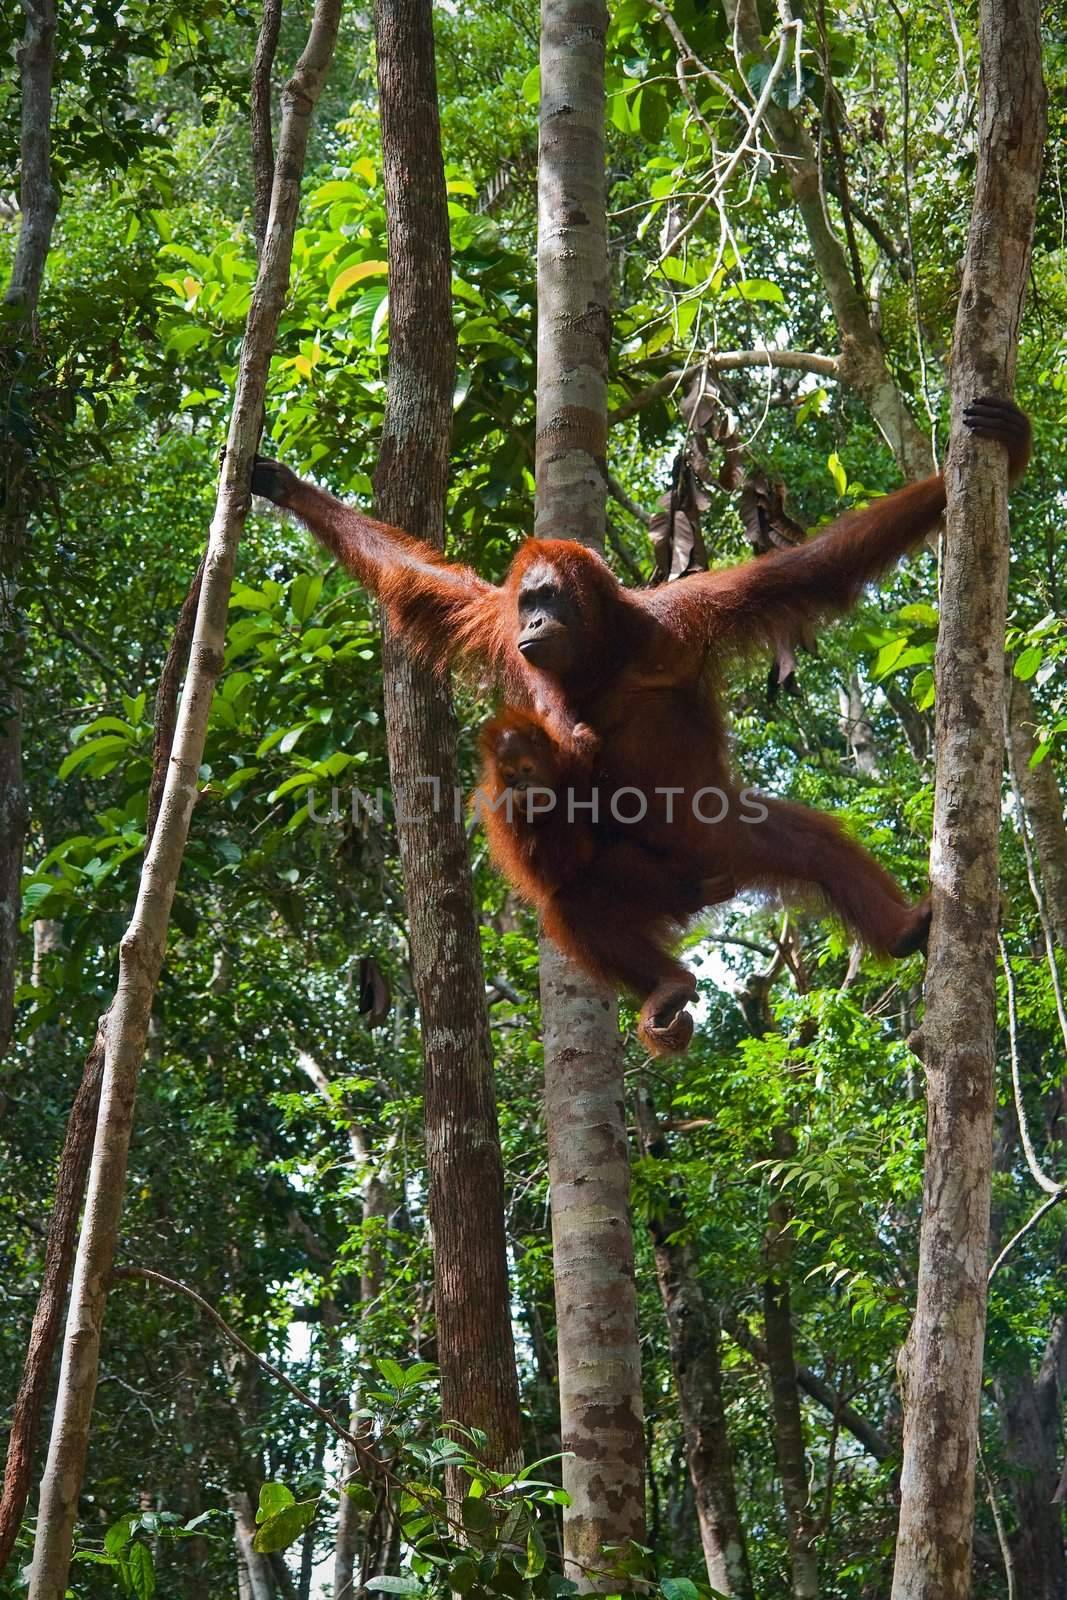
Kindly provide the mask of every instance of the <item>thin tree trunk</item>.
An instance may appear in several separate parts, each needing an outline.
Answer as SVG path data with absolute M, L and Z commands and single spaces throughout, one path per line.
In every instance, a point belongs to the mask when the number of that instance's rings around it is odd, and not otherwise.
M 73 1103 L 57 1171 L 55 1196 L 46 1240 L 43 1274 L 20 1384 L 12 1414 L 0 1511 L 0 1574 L 4 1571 L 15 1543 L 28 1496 L 37 1433 L 49 1381 L 72 1266 L 78 1224 L 95 1133 L 104 1063 L 105 1018 L 101 1023 L 83 1069 L 82 1079 Z
M 888 1461 L 897 1452 L 888 1437 L 846 1402 L 832 1386 L 806 1366 L 798 1363 L 794 1367 L 799 1388 L 819 1405 L 861 1444 L 871 1457 L 880 1462 Z M 733 1312 L 724 1309 L 721 1318 L 722 1326 L 740 1347 L 764 1365 L 769 1364 L 766 1343 L 754 1335 L 745 1322 Z
M 876 779 L 879 775 L 879 769 L 876 737 L 865 707 L 859 673 L 854 668 L 849 676 L 847 686 L 841 684 L 838 691 L 841 731 L 849 746 L 858 772 L 869 779 Z
M 260 429 L 268 368 L 287 284 L 310 118 L 332 56 L 341 0 L 317 0 L 307 47 L 286 89 L 270 225 L 249 313 L 216 508 L 210 532 L 189 673 L 156 831 L 144 861 L 133 918 L 120 946 L 120 977 L 108 1022 L 103 1083 L 89 1187 L 70 1300 L 65 1347 L 48 1459 L 43 1478 L 29 1593 L 32 1600 L 61 1600 L 65 1592 L 97 1378 L 102 1325 L 120 1218 L 136 1088 L 148 1030 L 152 1001 L 164 957 L 170 911 L 196 796 L 213 689 L 222 664 L 228 604 L 238 540 L 248 509 L 250 468 Z
M 517 1466 L 521 1455 L 520 1415 L 511 1323 L 503 1211 L 503 1180 L 482 962 L 462 810 L 457 809 L 456 726 L 450 691 L 388 637 L 382 650 L 390 768 L 402 809 L 397 829 L 407 889 L 414 977 L 419 1003 L 425 1065 L 424 1109 L 434 1250 L 435 1302 L 444 1417 L 486 1432 L 488 1460 L 496 1467 Z M 455 360 L 447 206 L 439 130 L 431 0 L 377 0 L 377 60 L 390 269 L 390 352 L 387 405 L 375 492 L 379 515 L 431 543 L 442 547 Z
M 927 1145 L 916 1313 L 900 1362 L 904 1404 L 903 1467 L 893 1600 L 962 1600 L 970 1593 L 976 1457 L 985 1319 L 994 1100 L 996 931 L 1004 692 L 1003 658 L 1009 558 L 1006 456 L 999 446 L 970 434 L 961 424 L 962 407 L 976 395 L 1012 393 L 1018 332 L 1027 281 L 1045 118 L 1038 0 L 980 0 L 981 82 L 976 191 L 953 351 L 953 425 L 946 470 L 947 524 L 940 632 L 935 666 L 937 705 L 935 813 L 931 863 L 934 905 L 921 1048 L 928 1081 Z
M 790 1209 L 783 1199 L 777 1198 L 770 1203 L 765 1245 L 766 1273 L 763 1290 L 765 1338 L 775 1447 L 786 1514 L 792 1573 L 792 1592 L 796 1600 L 815 1600 L 819 1592 L 818 1559 L 815 1544 L 816 1525 L 810 1498 L 803 1423 L 794 1349 L 789 1274 L 793 1251 L 788 1228 Z M 776 1157 L 795 1155 L 796 1141 L 784 1128 L 775 1131 L 774 1146 Z
M 5 509 L 0 522 L 0 1061 L 12 1041 L 19 944 L 21 880 L 28 810 L 22 765 L 22 681 L 25 651 L 24 625 L 17 599 L 19 571 L 26 544 L 31 506 L 31 466 L 26 449 L 10 435 L 0 499 Z M 51 125 L 56 17 L 55 0 L 23 0 L 25 28 L 17 56 L 21 89 L 20 206 L 21 217 L 18 241 L 4 300 L 0 373 L 6 373 L 5 386 L 16 381 L 15 363 L 23 362 L 17 381 L 31 388 L 33 355 L 21 353 L 37 343 L 37 308 L 59 200 L 51 179 Z
M 349 1117 L 347 1133 L 354 1169 L 361 1193 L 361 1222 L 373 1226 L 365 1234 L 361 1258 L 360 1295 L 363 1355 L 371 1349 L 366 1324 L 381 1287 L 384 1268 L 384 1243 L 372 1224 L 385 1222 L 392 1208 L 392 1193 L 381 1175 L 381 1159 L 373 1154 L 362 1123 L 354 1115 Z M 346 1445 L 340 1476 L 341 1490 L 334 1547 L 332 1600 L 353 1600 L 354 1572 L 364 1514 L 343 1488 L 360 1472 L 360 1463 L 354 1446 Z M 302 1050 L 297 1061 L 330 1108 L 336 1110 L 336 1103 L 327 1074 L 315 1059 Z M 363 1403 L 357 1386 L 349 1395 L 350 1432 L 367 1434 L 367 1421 L 357 1415 Z M 375 1557 L 369 1562 L 365 1551 L 363 1568 L 374 1564 Z M 374 1572 L 385 1570 L 375 1564 Z
M 1059 1475 L 1060 1396 L 1058 1383 L 1050 1390 L 1033 1378 L 1025 1352 L 1013 1351 L 1020 1364 L 995 1376 L 994 1389 L 1004 1448 L 1007 1484 L 1015 1507 L 1016 1531 L 1010 1541 L 1018 1595 L 1026 1600 L 1067 1600 L 1067 1579 L 1061 1509 L 1053 1500 Z
M 541 996 L 557 1316 L 561 1424 L 564 1486 L 572 1500 L 563 1517 L 567 1573 L 586 1589 L 613 1585 L 595 1574 L 605 1566 L 602 1547 L 642 1540 L 644 1532 L 644 1438 L 621 1055 L 614 1001 L 541 938 Z M 606 496 L 606 392 L 610 339 L 606 206 L 604 56 L 607 10 L 603 0 L 542 0 L 540 54 L 541 90 L 538 184 L 538 340 L 535 533 L 573 538 L 603 550 Z
M 723 1399 L 720 1352 L 721 1332 L 718 1311 L 705 1294 L 694 1247 L 687 1237 L 687 1220 L 681 1209 L 672 1205 L 650 1216 L 649 1226 L 653 1241 L 658 1281 L 668 1325 L 672 1371 L 675 1382 L 709 1583 L 724 1595 L 751 1600 L 754 1592 L 738 1501 Z M 640 1089 L 635 1103 L 641 1148 L 646 1157 L 665 1160 L 668 1148 L 648 1090 Z

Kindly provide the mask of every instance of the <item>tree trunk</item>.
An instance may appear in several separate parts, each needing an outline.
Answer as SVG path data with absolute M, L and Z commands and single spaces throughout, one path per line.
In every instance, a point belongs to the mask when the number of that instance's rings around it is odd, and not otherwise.
M 27 537 L 32 497 L 30 461 L 26 447 L 9 431 L 1 495 L 5 511 L 0 519 L 0 1061 L 12 1041 L 19 944 L 22 867 L 28 812 L 22 765 L 22 683 L 25 649 L 23 621 L 17 598 L 19 572 Z M 51 179 L 51 125 L 56 19 L 55 0 L 23 0 L 25 27 L 17 56 L 21 90 L 20 227 L 11 273 L 5 293 L 0 364 L 5 390 L 17 381 L 27 391 L 31 389 L 37 342 L 36 311 L 59 200 Z
M 612 1585 L 587 1569 L 603 1568 L 602 1547 L 644 1538 L 644 1441 L 629 1191 L 629 1167 L 615 1004 L 542 937 L 541 986 L 557 1312 L 561 1424 L 564 1486 L 572 1498 L 563 1521 L 568 1574 L 586 1589 Z M 607 379 L 610 333 L 606 208 L 604 54 L 607 13 L 603 0 L 542 0 L 540 53 L 541 89 L 538 183 L 538 339 L 535 534 L 569 537 L 603 550 L 606 495 Z
M 629 1163 L 622 1097 L 621 1052 L 616 1029 L 614 1051 L 605 1051 L 603 1018 L 613 1010 L 607 996 L 589 995 L 585 982 L 573 993 L 569 967 L 550 943 L 542 945 L 542 1002 L 544 1013 L 545 1084 L 557 1325 L 561 1427 L 564 1487 L 572 1499 L 564 1515 L 564 1549 L 568 1575 L 584 1590 L 618 1588 L 618 1581 L 603 1575 L 612 1565 L 602 1548 L 644 1540 L 644 1438 L 633 1246 L 629 1209 Z M 556 1004 L 551 991 L 558 984 L 566 1003 Z
M 164 956 L 169 917 L 196 796 L 213 689 L 222 664 L 228 604 L 238 540 L 248 509 L 251 463 L 261 428 L 268 368 L 287 285 L 310 118 L 332 56 L 341 0 L 317 0 L 307 47 L 286 90 L 269 230 L 249 313 L 215 514 L 212 522 L 191 661 L 158 823 L 144 862 L 133 917 L 121 944 L 119 985 L 108 1019 L 102 1092 L 85 1212 L 72 1284 L 65 1345 L 48 1459 L 43 1477 L 29 1593 L 32 1600 L 62 1600 L 65 1592 L 97 1379 L 102 1325 L 120 1218 L 136 1088 L 147 1035 L 152 1001 Z
M 858 671 L 854 669 L 850 674 L 847 685 L 840 685 L 838 691 L 841 731 L 849 746 L 858 772 L 868 779 L 878 779 L 879 771 L 876 737 L 864 704 L 862 688 Z
M 916 1313 L 900 1362 L 905 1406 L 900 1513 L 893 1600 L 961 1600 L 970 1593 L 976 1456 L 985 1318 L 994 1099 L 996 930 L 1004 691 L 1003 659 L 1009 552 L 1006 457 L 1000 446 L 973 436 L 961 425 L 962 406 L 979 394 L 1011 394 L 1028 268 L 1045 121 L 1038 0 L 979 0 L 982 75 L 976 191 L 953 352 L 953 427 L 946 469 L 947 523 L 940 631 L 935 668 L 937 699 L 935 815 L 931 862 L 934 906 L 921 1051 L 928 1079 L 927 1146 Z
M 2 1495 L 0 1499 L 0 1574 L 5 1570 L 16 1540 L 28 1496 L 39 1423 L 51 1377 L 54 1354 L 73 1263 L 78 1224 L 93 1147 L 103 1072 L 106 1019 L 103 1019 L 85 1063 L 81 1082 L 72 1106 L 57 1170 L 55 1198 L 47 1232 L 42 1279 L 21 1378 L 11 1417 Z
M 350 1152 L 361 1195 L 361 1221 L 365 1229 L 361 1258 L 360 1289 L 362 1353 L 365 1359 L 372 1346 L 367 1326 L 369 1315 L 382 1285 L 384 1265 L 384 1243 L 374 1224 L 385 1223 L 392 1209 L 393 1195 L 382 1175 L 383 1158 L 372 1150 L 364 1127 L 354 1114 L 348 1120 L 347 1133 Z M 334 1547 L 332 1600 L 351 1600 L 356 1588 L 354 1574 L 364 1516 L 354 1500 L 343 1491 L 346 1484 L 354 1480 L 361 1469 L 355 1447 L 346 1444 L 340 1476 L 341 1489 Z M 299 1052 L 298 1063 L 331 1110 L 337 1107 L 329 1078 L 319 1063 L 306 1052 Z M 357 1415 L 363 1404 L 358 1385 L 349 1395 L 349 1429 L 353 1434 L 370 1436 L 367 1421 Z M 365 1576 L 382 1572 L 381 1551 L 370 1551 L 364 1538 L 363 1571 Z M 387 1538 L 390 1530 L 386 1527 L 378 1531 Z
M 1065 1559 L 1061 1508 L 1053 1500 L 1059 1475 L 1058 1461 L 1060 1410 L 1059 1382 L 1044 1384 L 1045 1364 L 1036 1383 L 1031 1375 L 1025 1352 L 1015 1351 L 1020 1365 L 993 1378 L 1004 1449 L 1007 1481 L 1015 1509 L 1016 1531 L 1010 1542 L 1018 1596 L 1025 1600 L 1067 1600 L 1067 1563 Z M 1058 1324 L 1059 1342 L 1063 1343 L 1062 1318 Z
M 673 1205 L 650 1216 L 649 1227 L 653 1239 L 658 1281 L 668 1325 L 671 1359 L 709 1584 L 724 1595 L 752 1600 L 753 1586 L 738 1503 L 722 1393 L 720 1349 L 721 1333 L 717 1309 L 704 1293 L 696 1253 L 687 1236 L 687 1220 L 681 1208 Z M 668 1149 L 648 1091 L 642 1088 L 637 1094 L 637 1121 L 644 1156 L 664 1160 Z
M 790 1214 L 787 1202 L 778 1197 L 770 1203 L 765 1248 L 767 1271 L 763 1287 L 765 1339 L 776 1457 L 781 1478 L 788 1533 L 792 1573 L 792 1593 L 796 1600 L 815 1600 L 819 1593 L 818 1559 L 814 1541 L 816 1529 L 811 1507 L 802 1414 L 794 1349 L 789 1279 L 792 1249 L 788 1226 Z M 796 1141 L 785 1129 L 778 1129 L 773 1140 L 776 1157 L 795 1155 Z
M 407 890 L 413 969 L 420 1010 L 425 1066 L 424 1105 L 443 1417 L 486 1432 L 488 1462 L 499 1469 L 520 1464 L 520 1417 L 512 1335 L 503 1210 L 503 1180 L 482 962 L 458 780 L 455 721 L 450 690 L 392 639 L 385 640 L 383 663 L 390 766 L 399 806 L 398 834 Z M 431 0 L 377 0 L 377 60 L 390 269 L 390 350 L 387 406 L 375 490 L 378 514 L 432 544 L 442 547 L 455 360 L 447 206 L 439 129 Z

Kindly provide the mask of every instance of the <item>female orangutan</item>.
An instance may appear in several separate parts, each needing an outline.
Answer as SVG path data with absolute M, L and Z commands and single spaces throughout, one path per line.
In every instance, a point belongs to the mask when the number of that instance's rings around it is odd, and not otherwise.
M 640 1034 L 655 1053 L 683 1050 L 691 1037 L 694 979 L 667 948 L 680 927 L 701 908 L 753 887 L 817 896 L 877 953 L 901 957 L 926 945 L 929 902 L 910 905 L 892 878 L 829 817 L 808 808 L 741 790 L 731 771 L 721 699 L 722 669 L 731 654 L 852 606 L 864 587 L 933 529 L 946 505 L 943 478 L 937 474 L 854 511 L 805 544 L 646 591 L 624 590 L 599 556 L 574 541 L 529 538 L 519 547 L 503 585 L 494 586 L 414 538 L 362 515 L 273 461 L 258 459 L 251 487 L 302 521 L 344 566 L 380 598 L 392 627 L 422 659 L 443 669 L 456 657 L 467 657 L 499 684 L 510 709 L 483 742 L 486 788 L 497 801 L 526 761 L 558 800 L 550 816 L 511 819 L 494 812 L 489 834 L 501 866 L 539 907 L 548 932 L 594 977 L 629 988 L 641 999 Z M 1029 420 L 1009 401 L 981 397 L 963 415 L 967 427 L 1006 446 L 1012 479 L 1023 472 L 1031 449 Z

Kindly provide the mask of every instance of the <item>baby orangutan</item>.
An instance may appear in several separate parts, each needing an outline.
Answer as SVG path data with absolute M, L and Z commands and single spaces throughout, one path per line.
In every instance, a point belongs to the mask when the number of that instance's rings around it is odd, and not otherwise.
M 627 834 L 627 825 L 599 819 L 600 797 L 594 798 L 595 739 L 580 740 L 577 753 L 566 753 L 535 714 L 509 709 L 484 726 L 480 738 L 482 769 L 474 806 L 485 828 L 494 861 L 519 892 L 538 909 L 545 932 L 579 965 L 610 987 L 627 989 L 643 1000 L 638 1031 L 647 1048 L 657 1054 L 684 1050 L 692 1034 L 690 1012 L 678 1009 L 669 1037 L 648 1032 L 647 1024 L 658 1012 L 664 995 L 676 996 L 681 986 L 691 998 L 697 990 L 691 973 L 665 950 L 703 907 L 733 898 L 733 879 L 701 880 L 667 856 L 643 847 Z M 613 929 L 609 955 L 601 940 L 587 941 L 582 930 L 595 925 Z

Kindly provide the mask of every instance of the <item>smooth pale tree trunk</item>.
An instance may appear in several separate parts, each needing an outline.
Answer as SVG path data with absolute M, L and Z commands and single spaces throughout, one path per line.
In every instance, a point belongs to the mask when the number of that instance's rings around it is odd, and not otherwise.
M 146 854 L 132 920 L 121 943 L 119 981 L 107 1026 L 102 1091 L 83 1225 L 74 1269 L 63 1357 L 49 1451 L 42 1484 L 29 1592 L 31 1600 L 61 1600 L 65 1593 L 99 1365 L 101 1333 L 121 1211 L 136 1088 L 147 1037 L 152 1002 L 164 956 L 170 911 L 195 802 L 213 689 L 222 665 L 228 604 L 238 540 L 248 510 L 251 463 L 261 428 L 268 369 L 288 280 L 310 118 L 331 60 L 340 13 L 340 0 L 317 0 L 307 47 L 286 89 L 269 228 L 246 326 L 227 446 L 209 538 L 190 665 L 157 826 Z
M 644 1539 L 644 1440 L 633 1248 L 629 1206 L 629 1160 L 622 1094 L 621 1047 L 616 1028 L 613 1050 L 604 1040 L 604 1017 L 614 1012 L 608 997 L 591 992 L 584 981 L 575 986 L 571 969 L 552 944 L 542 943 L 542 971 L 546 1102 L 559 1376 L 563 1485 L 572 1500 L 564 1515 L 564 1552 L 568 1575 L 584 1590 L 618 1588 L 618 1581 L 603 1576 L 612 1564 L 602 1549 Z
M 478 930 L 462 809 L 457 808 L 456 724 L 449 687 L 412 661 L 400 643 L 387 638 L 382 652 L 390 766 L 401 814 L 398 825 L 425 1062 L 424 1108 L 434 1260 L 434 1286 L 443 1417 L 486 1432 L 488 1461 L 497 1468 L 517 1466 L 521 1455 L 520 1417 L 511 1322 L 503 1210 L 503 1186 L 488 1017 Z M 375 490 L 378 515 L 432 544 L 442 547 L 455 363 L 447 205 L 439 129 L 431 0 L 377 0 L 377 62 L 389 252 L 390 346 L 387 404 Z
M 11 1043 L 18 962 L 21 880 L 28 810 L 22 765 L 22 680 L 25 669 L 25 635 L 18 599 L 18 580 L 29 529 L 31 464 L 24 449 L 8 434 L 9 448 L 4 465 L 4 512 L 0 520 L 0 1061 Z M 16 381 L 31 388 L 37 342 L 37 307 L 58 206 L 58 196 L 51 178 L 51 127 L 56 19 L 55 0 L 23 0 L 24 30 L 17 56 L 21 96 L 19 234 L 0 321 L 0 373 L 5 389 Z
M 1009 556 L 1006 456 L 1002 447 L 969 434 L 960 421 L 963 406 L 976 395 L 1012 393 L 1020 318 L 1026 289 L 1045 120 L 1038 0 L 980 0 L 981 88 L 976 189 L 954 345 L 952 433 L 946 466 L 947 518 L 940 630 L 935 667 L 937 695 L 935 814 L 931 862 L 934 905 L 921 1048 L 927 1075 L 927 1144 L 916 1312 L 900 1363 L 904 1405 L 903 1467 L 893 1600 L 961 1600 L 970 1593 L 977 1440 L 985 1323 L 994 1101 L 996 943 L 1004 692 L 1004 642 Z
M 558 1346 L 563 1476 L 572 1503 L 563 1516 L 567 1573 L 585 1588 L 604 1587 L 602 1547 L 642 1540 L 644 1532 L 644 1437 L 621 1059 L 615 1003 L 542 937 L 541 985 Z M 606 209 L 604 56 L 607 10 L 602 0 L 542 0 L 540 55 L 541 89 L 538 183 L 538 339 L 535 532 L 603 548 L 606 494 L 606 391 L 610 336 Z
M 688 1233 L 687 1219 L 680 1204 L 669 1204 L 650 1215 L 649 1229 L 652 1236 L 659 1287 L 668 1326 L 671 1361 L 709 1584 L 716 1590 L 737 1600 L 752 1600 L 754 1592 L 738 1501 L 722 1391 L 721 1330 L 718 1312 L 701 1283 L 699 1260 Z M 670 1152 L 647 1088 L 640 1089 L 636 1098 L 637 1121 L 642 1151 L 646 1157 L 664 1161 Z

